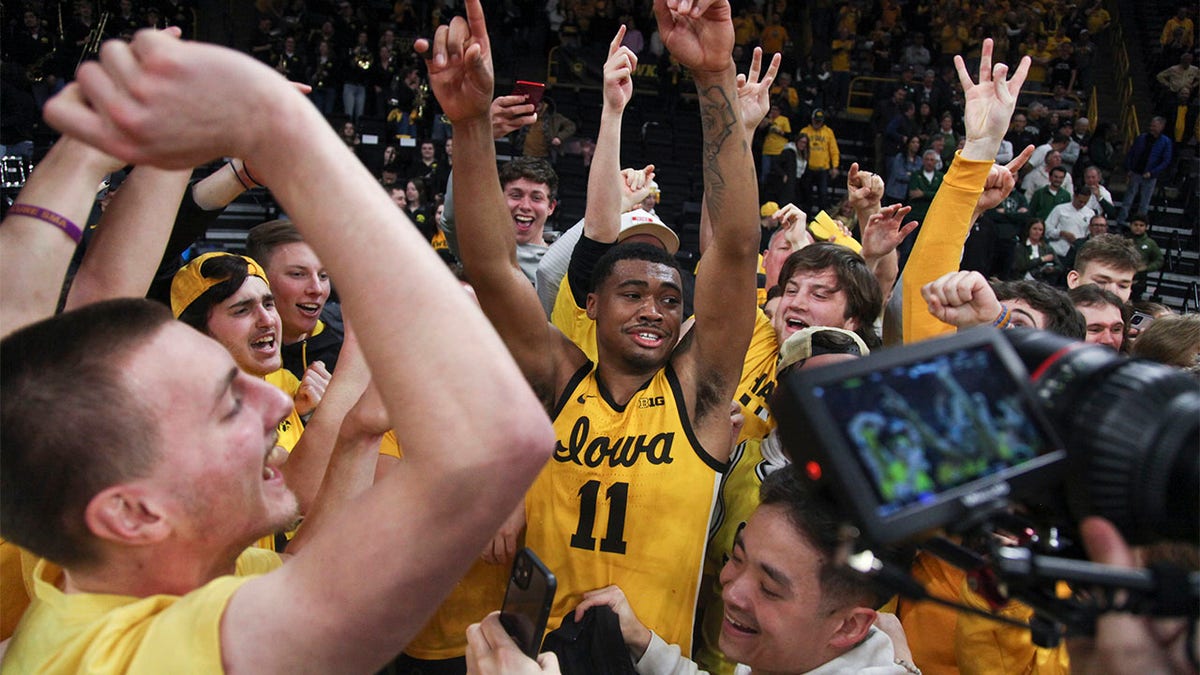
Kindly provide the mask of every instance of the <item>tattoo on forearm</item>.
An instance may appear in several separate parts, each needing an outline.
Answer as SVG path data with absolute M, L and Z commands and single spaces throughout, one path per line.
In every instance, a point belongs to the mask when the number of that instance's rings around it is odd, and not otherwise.
M 712 86 L 699 90 L 700 108 L 703 131 L 703 141 L 702 156 L 706 187 L 710 200 L 719 199 L 718 193 L 725 185 L 725 180 L 718 162 L 718 157 L 722 147 L 732 134 L 732 131 L 739 122 L 734 106 L 736 100 L 720 86 Z

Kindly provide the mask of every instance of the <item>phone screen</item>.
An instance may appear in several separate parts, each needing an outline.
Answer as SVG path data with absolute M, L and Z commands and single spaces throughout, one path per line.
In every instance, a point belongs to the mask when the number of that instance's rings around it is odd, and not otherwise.
M 540 647 L 556 589 L 556 578 L 529 548 L 522 548 L 515 557 L 500 616 L 501 623 L 526 655 L 536 659 Z

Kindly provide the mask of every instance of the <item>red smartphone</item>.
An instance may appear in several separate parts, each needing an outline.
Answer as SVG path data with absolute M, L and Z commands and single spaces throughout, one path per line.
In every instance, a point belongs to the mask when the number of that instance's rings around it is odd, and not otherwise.
M 535 106 L 535 110 L 540 103 L 543 97 L 545 87 L 544 83 L 520 80 L 515 83 L 512 93 L 512 95 L 526 97 L 526 102 Z

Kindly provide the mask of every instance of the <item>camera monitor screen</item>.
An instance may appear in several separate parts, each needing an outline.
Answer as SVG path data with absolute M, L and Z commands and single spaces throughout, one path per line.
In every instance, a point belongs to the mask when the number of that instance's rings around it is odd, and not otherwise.
M 809 477 L 835 480 L 834 494 L 854 512 L 865 534 L 876 543 L 891 543 L 922 531 L 963 519 L 974 507 L 1049 484 L 1065 456 L 1030 394 L 1023 366 L 998 330 L 982 330 L 877 353 L 871 357 L 797 373 L 787 379 L 785 410 L 779 417 L 785 441 Z

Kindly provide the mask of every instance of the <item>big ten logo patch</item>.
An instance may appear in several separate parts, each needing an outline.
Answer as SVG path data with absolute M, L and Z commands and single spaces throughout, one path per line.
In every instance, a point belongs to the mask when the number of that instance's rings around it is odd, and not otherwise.
M 637 408 L 642 409 L 657 407 L 665 405 L 665 396 L 656 396 L 654 397 L 644 397 L 638 399 Z

